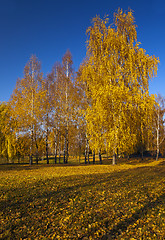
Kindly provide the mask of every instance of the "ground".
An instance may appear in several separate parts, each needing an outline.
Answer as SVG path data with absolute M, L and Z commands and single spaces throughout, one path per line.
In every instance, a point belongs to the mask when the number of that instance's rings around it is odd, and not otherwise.
M 158 160 L 160 161 L 148 160 L 142 162 L 138 160 L 121 161 L 115 166 L 108 164 L 66 166 L 62 165 L 35 165 L 31 166 L 27 165 L 0 165 L 0 239 L 103 239 L 165 239 L 165 159 Z

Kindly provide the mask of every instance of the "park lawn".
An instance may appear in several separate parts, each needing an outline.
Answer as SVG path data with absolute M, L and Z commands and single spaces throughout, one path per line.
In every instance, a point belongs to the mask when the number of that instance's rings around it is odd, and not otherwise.
M 31 166 L 25 165 L 0 165 L 0 239 L 85 239 L 165 239 L 165 159 L 157 161 L 148 161 L 143 162 L 135 161 L 123 162 L 114 166 L 106 164 L 72 166 L 60 165 L 35 165 Z

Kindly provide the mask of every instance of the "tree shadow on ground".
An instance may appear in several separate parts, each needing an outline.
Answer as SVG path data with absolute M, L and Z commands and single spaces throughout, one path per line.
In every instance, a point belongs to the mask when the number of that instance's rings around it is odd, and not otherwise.
M 30 191 L 28 195 L 26 194 L 27 188 L 26 182 L 20 186 L 11 187 L 10 192 L 18 193 L 18 196 L 20 196 L 20 199 L 16 201 L 15 194 L 8 199 L 2 200 L 0 202 L 0 209 L 6 208 L 19 209 L 22 205 L 27 204 L 31 202 L 35 202 L 37 200 L 45 199 L 49 199 L 53 197 L 54 201 L 58 201 L 60 198 L 62 192 L 67 202 L 71 195 L 82 191 L 82 189 L 87 188 L 87 189 L 95 186 L 105 184 L 110 186 L 113 184 L 114 191 L 116 191 L 116 187 L 119 188 L 127 187 L 129 183 L 132 184 L 132 178 L 137 179 L 137 177 L 146 172 L 148 172 L 150 178 L 154 178 L 153 173 L 164 176 L 165 169 L 160 170 L 161 166 L 158 167 L 140 167 L 132 169 L 125 169 L 119 172 L 105 173 L 100 173 L 94 174 L 65 176 L 61 177 L 54 177 L 50 179 L 41 179 L 36 182 L 30 183 L 28 184 L 28 188 Z M 57 190 L 51 189 L 48 190 L 47 186 L 51 186 L 52 182 L 57 183 Z M 116 179 L 125 179 L 124 181 L 116 182 Z M 61 182 L 67 183 L 67 185 L 61 186 L 60 183 Z M 38 188 L 43 190 L 38 192 Z M 83 175 L 84 177 L 82 182 L 82 175 Z M 150 169 L 153 172 L 149 172 Z
M 0 202 L 0 208 L 4 213 L 6 215 L 11 216 L 11 212 L 15 218 L 17 213 L 20 213 L 22 218 L 28 219 L 28 221 L 32 221 L 31 220 L 28 215 L 38 214 L 42 212 L 45 216 L 49 216 L 49 211 L 50 200 L 52 205 L 57 207 L 55 210 L 55 214 L 58 215 L 62 211 L 61 208 L 65 209 L 67 207 L 69 200 L 78 196 L 81 198 L 82 194 L 87 194 L 89 189 L 99 190 L 102 191 L 106 187 L 107 190 L 111 189 L 110 193 L 114 193 L 118 191 L 118 189 L 127 189 L 134 184 L 143 186 L 143 181 L 141 184 L 141 180 L 147 174 L 147 181 L 154 181 L 155 177 L 160 176 L 160 169 L 162 169 L 161 179 L 164 179 L 164 175 L 165 168 L 160 165 L 152 167 L 136 167 L 132 169 L 123 170 L 119 172 L 90 174 L 84 175 L 77 175 L 60 177 L 56 177 L 45 179 L 41 179 L 35 182 L 27 184 L 26 182 L 19 186 L 11 187 L 8 192 L 9 196 L 5 199 Z M 155 201 L 150 195 L 144 203 L 145 205 L 130 217 L 125 219 L 120 222 L 114 227 L 109 231 L 108 228 L 110 222 L 108 222 L 106 227 L 107 233 L 101 239 L 117 239 L 117 236 L 119 236 L 121 231 L 125 231 L 129 226 L 148 213 L 149 210 L 157 205 L 161 202 L 165 203 L 165 193 L 159 196 Z M 142 189 L 145 195 L 148 190 L 148 185 Z M 93 198 L 90 199 L 92 205 L 93 204 L 92 200 L 96 197 L 93 194 Z M 12 239 L 16 239 L 13 232 Z M 55 188 L 51 188 L 54 184 Z M 16 223 L 13 228 L 17 226 Z M 31 223 L 33 223 L 29 222 L 29 227 Z M 100 217 L 103 215 L 101 213 Z
M 104 240 L 108 240 L 115 239 L 121 234 L 119 233 L 126 231 L 129 226 L 133 224 L 139 219 L 143 218 L 146 214 L 147 216 L 148 211 L 155 207 L 159 204 L 165 204 L 165 193 L 161 195 L 157 198 L 157 199 L 146 204 L 141 208 L 134 213 L 131 217 L 127 218 L 124 220 L 120 222 L 114 227 L 106 234 L 100 239 Z

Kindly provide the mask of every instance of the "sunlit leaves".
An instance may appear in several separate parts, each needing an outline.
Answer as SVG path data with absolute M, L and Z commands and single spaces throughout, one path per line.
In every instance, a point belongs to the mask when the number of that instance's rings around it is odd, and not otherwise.
M 29 139 L 31 139 L 31 146 L 29 150 L 30 157 L 35 153 L 35 149 L 37 144 L 33 145 L 36 139 L 37 131 L 42 122 L 39 122 L 42 106 L 42 99 L 45 94 L 45 90 L 42 86 L 43 82 L 43 75 L 41 71 L 41 65 L 36 56 L 32 56 L 28 62 L 25 66 L 24 71 L 24 77 L 21 79 L 17 79 L 17 83 L 10 100 L 10 105 L 12 109 L 11 115 L 17 122 L 17 136 L 21 136 L 25 134 L 28 135 L 29 133 Z M 22 154 L 20 148 L 17 144 L 18 151 Z
M 157 69 L 157 65 L 159 61 L 157 57 L 147 55 L 144 49 L 140 48 L 137 39 L 136 27 L 132 11 L 124 12 L 120 9 L 114 16 L 114 23 L 108 26 L 108 18 L 101 19 L 98 15 L 93 20 L 93 25 L 87 29 L 88 34 L 86 59 L 81 67 L 81 81 L 86 84 L 86 95 L 89 100 L 86 117 L 88 133 L 90 140 L 90 145 L 93 150 L 103 149 L 101 150 L 109 149 L 110 154 L 119 152 L 123 152 L 129 154 L 135 150 L 136 146 L 141 141 L 144 145 L 144 134 L 148 138 L 151 128 L 146 130 L 145 125 L 151 125 L 153 115 L 154 97 L 149 95 L 148 89 L 149 79 L 156 75 Z M 137 130 L 140 134 L 140 138 L 137 132 Z
M 4 159 L 6 158 L 8 162 L 16 155 L 16 140 L 15 133 L 16 121 L 13 121 L 15 120 L 11 118 L 11 107 L 8 103 L 2 102 L 4 103 L 0 103 L 0 139 L 1 153 L 0 155 L 2 159 Z
M 165 207 L 164 209 L 165 197 L 164 193 L 165 189 L 164 173 L 165 175 L 164 160 L 156 162 L 140 163 L 127 162 L 117 166 L 104 165 L 86 166 L 63 166 L 65 167 L 43 166 L 33 167 L 20 165 L 14 166 L 1 166 L 0 185 L 0 224 L 1 228 L 0 233 L 1 238 L 22 239 L 26 238 L 37 239 L 70 239 L 68 238 L 76 239 L 80 238 L 95 239 L 106 237 L 112 239 L 129 239 L 133 238 L 138 239 L 163 239 L 165 235 Z

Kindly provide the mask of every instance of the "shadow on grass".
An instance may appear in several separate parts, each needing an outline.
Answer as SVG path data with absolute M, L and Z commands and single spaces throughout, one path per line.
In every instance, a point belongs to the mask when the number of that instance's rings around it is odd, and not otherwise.
M 129 226 L 133 224 L 139 219 L 140 219 L 146 215 L 147 215 L 148 211 L 155 207 L 160 203 L 165 204 L 165 193 L 161 195 L 154 201 L 150 201 L 150 202 L 146 204 L 132 215 L 130 218 L 126 218 L 126 219 L 120 222 L 112 229 L 105 235 L 100 239 L 104 240 L 108 240 L 115 239 L 119 236 L 121 232 L 126 231 Z
M 3 210 L 4 214 L 9 216 L 13 213 L 20 212 L 21 217 L 28 217 L 39 212 L 43 211 L 46 217 L 49 212 L 49 205 L 51 200 L 53 205 L 57 207 L 55 214 L 59 215 L 60 208 L 64 208 L 67 206 L 69 199 L 77 196 L 81 197 L 82 194 L 87 194 L 87 190 L 94 187 L 96 191 L 102 191 L 105 186 L 107 190 L 111 189 L 111 193 L 116 192 L 120 189 L 127 189 L 135 184 L 139 185 L 139 180 L 143 180 L 143 176 L 146 176 L 147 172 L 147 181 L 152 180 L 153 182 L 155 176 L 160 176 L 160 169 L 163 168 L 165 172 L 165 168 L 160 165 L 155 167 L 144 167 L 125 170 L 118 172 L 98 174 L 84 175 L 82 179 L 82 175 L 78 175 L 61 177 L 56 177 L 44 180 L 44 179 L 27 185 L 26 183 L 19 187 L 11 188 L 9 189 L 10 193 L 7 199 L 0 202 L 0 210 Z M 139 219 L 146 215 L 150 209 L 161 203 L 165 204 L 165 192 L 155 200 L 149 197 L 142 208 L 138 210 L 130 217 L 125 219 L 120 222 L 113 228 L 109 232 L 107 228 L 107 233 L 100 239 L 117 239 L 117 237 L 121 231 L 125 231 L 128 227 Z M 95 198 L 94 193 L 90 200 L 92 205 Z M 148 190 L 148 185 L 146 189 L 141 189 L 145 195 Z M 12 239 L 18 239 L 17 236 L 14 236 L 14 232 L 12 232 Z M 57 187 L 54 189 L 50 187 L 53 185 Z M 143 186 L 143 182 L 140 182 L 140 186 Z M 163 171 L 161 177 L 163 180 Z M 62 182 L 64 185 L 60 186 Z M 12 226 L 15 228 L 16 224 Z M 107 227 L 109 223 L 107 221 Z M 153 177 L 153 173 L 155 174 Z M 29 203 L 33 203 L 32 205 Z M 31 222 L 28 223 L 32 224 Z M 25 168 L 26 171 L 26 165 Z
M 40 162 L 38 164 L 34 163 L 33 165 L 29 165 L 29 163 L 14 163 L 4 164 L 0 164 L 0 171 L 10 171 L 14 170 L 18 171 L 27 170 L 33 170 L 42 168 L 57 167 L 63 167 L 82 166 L 89 166 L 100 165 L 100 161 L 96 161 L 94 165 L 92 161 L 89 163 L 91 164 L 87 163 L 88 164 L 82 163 L 71 163 L 73 162 L 67 163 L 62 163 L 64 162 L 58 163 L 52 163 L 48 164 Z M 151 158 L 144 158 L 144 160 L 141 160 L 141 158 L 134 158 L 126 159 L 122 158 L 117 160 L 117 165 L 120 165 L 118 166 L 125 164 L 131 165 L 135 165 L 144 163 L 145 164 L 153 162 L 155 162 L 155 159 Z M 105 161 L 104 159 L 101 165 L 108 165 L 113 166 L 112 163 L 112 159 L 109 158 L 108 161 L 105 156 Z M 161 165 L 165 165 L 165 161 L 164 161 L 159 164 Z
M 62 192 L 64 199 L 62 200 L 66 199 L 66 201 L 71 197 L 72 193 L 76 193 L 76 195 L 79 191 L 80 193 L 83 188 L 88 188 L 93 187 L 98 184 L 107 183 L 111 183 L 112 179 L 117 177 L 119 173 L 115 171 L 115 173 L 108 174 L 110 173 L 101 173 L 89 175 L 84 175 L 83 179 L 82 180 L 82 175 L 77 175 L 58 177 L 54 177 L 50 179 L 42 180 L 37 181 L 36 183 L 32 183 L 27 186 L 15 187 L 16 188 L 10 188 L 10 192 L 14 192 L 20 194 L 21 198 L 19 201 L 17 198 L 17 204 L 15 204 L 15 195 L 9 199 L 1 201 L 0 202 L 0 210 L 6 207 L 6 208 L 19 209 L 21 205 L 28 204 L 32 202 L 34 202 L 39 199 L 48 199 L 53 197 L 55 201 L 59 202 L 58 201 L 60 198 Z M 52 183 L 53 182 L 57 183 L 57 190 L 50 190 L 50 188 L 48 192 L 47 186 L 51 187 Z M 28 196 L 27 196 L 22 193 L 26 192 L 26 188 L 28 187 L 30 190 L 30 192 Z M 42 195 L 39 191 L 37 195 L 37 190 L 38 186 L 42 191 Z M 60 182 L 64 183 L 68 184 L 61 187 Z M 124 175 L 124 170 L 123 173 Z
M 0 164 L 0 171 L 13 171 L 11 170 L 17 171 L 28 170 L 32 170 L 44 168 L 57 167 L 78 166 L 88 166 L 85 164 L 78 164 L 74 163 L 76 164 L 68 163 L 66 164 L 62 163 L 58 164 L 60 163 L 53 164 L 53 163 L 48 164 L 40 163 L 38 164 L 34 163 L 33 165 L 29 165 L 28 163 L 12 163 L 8 164 Z
M 117 188 L 128 187 L 129 184 L 132 184 L 132 179 L 136 179 L 137 182 L 140 174 L 145 174 L 143 173 L 148 172 L 148 176 L 153 180 L 153 173 L 160 176 L 164 176 L 165 171 L 164 167 L 163 170 L 160 165 L 156 167 L 139 167 L 132 169 L 123 170 L 119 172 L 105 173 L 99 173 L 83 175 L 83 174 L 77 175 L 59 177 L 55 177 L 48 179 L 44 180 L 40 179 L 39 181 L 32 183 L 27 184 L 29 185 L 23 185 L 20 187 L 14 187 L 9 190 L 12 194 L 14 192 L 19 194 L 21 198 L 20 200 L 16 199 L 16 205 L 15 200 L 16 194 L 12 196 L 8 199 L 0 201 L 0 209 L 5 207 L 7 208 L 18 209 L 21 205 L 28 204 L 31 202 L 35 202 L 38 199 L 49 199 L 53 197 L 56 201 L 60 200 L 62 194 L 66 201 L 73 195 L 79 192 L 81 193 L 81 189 L 94 187 L 97 185 L 105 184 L 113 187 L 116 192 Z M 53 190 L 46 188 L 51 186 L 53 182 L 57 184 L 57 190 Z M 25 195 L 27 187 L 29 190 L 29 194 Z M 120 179 L 122 180 L 116 183 L 116 179 Z M 60 182 L 65 183 L 62 187 L 60 184 Z M 82 176 L 84 177 L 82 181 Z M 26 171 L 26 166 L 25 169 Z M 39 193 L 38 191 L 39 188 Z

